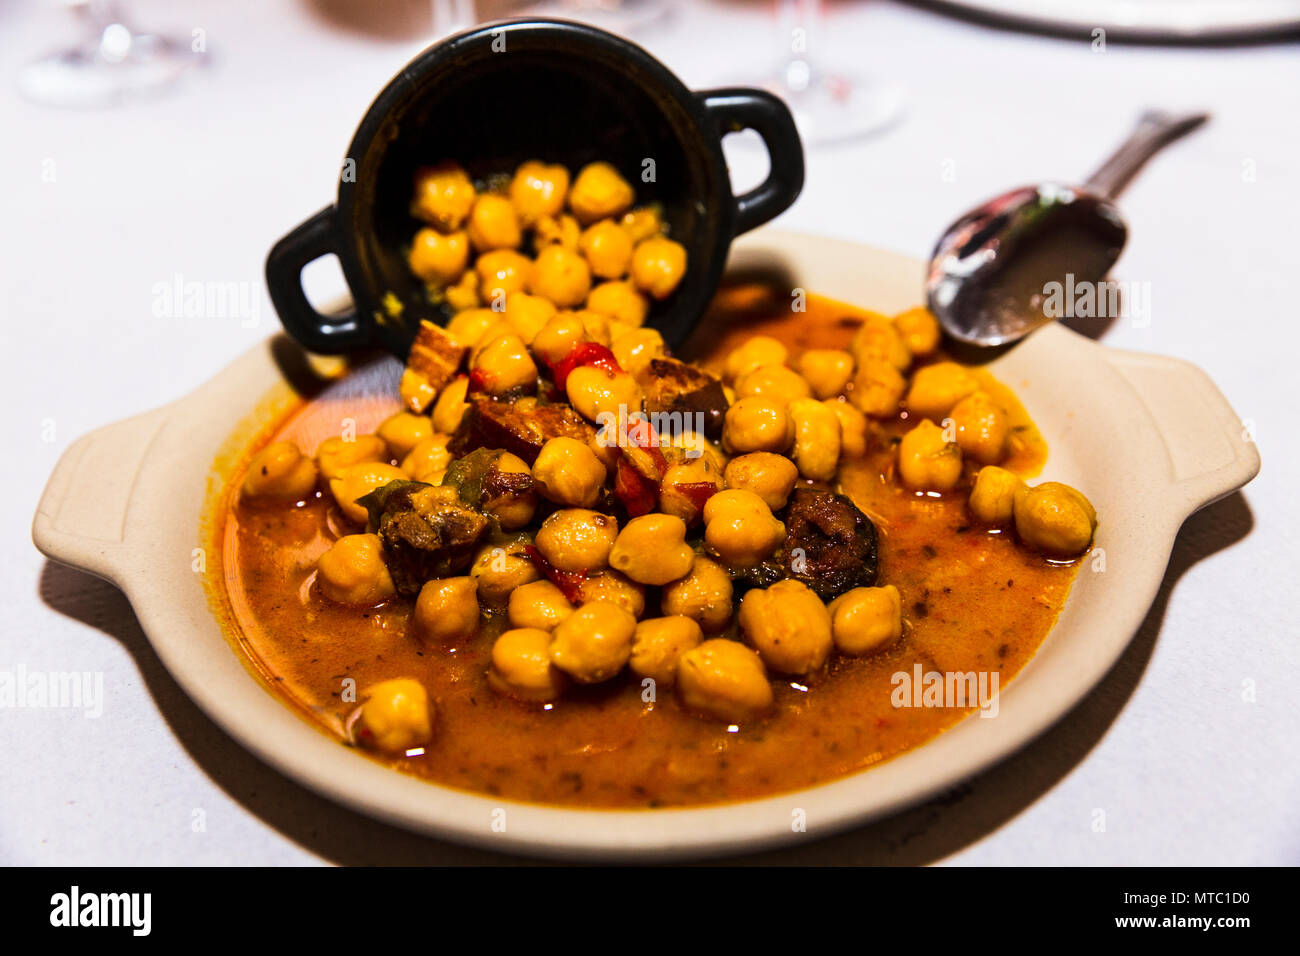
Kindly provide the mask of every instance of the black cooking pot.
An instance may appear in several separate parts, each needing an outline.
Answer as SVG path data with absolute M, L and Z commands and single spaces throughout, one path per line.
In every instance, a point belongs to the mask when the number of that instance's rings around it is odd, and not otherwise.
M 685 245 L 689 257 L 685 278 L 671 297 L 654 305 L 648 320 L 672 346 L 684 339 L 713 296 L 733 237 L 764 223 L 789 207 L 801 190 L 804 174 L 802 147 L 787 106 L 766 92 L 752 89 L 688 90 L 672 72 L 642 49 L 614 35 L 576 22 L 531 20 L 486 25 L 448 39 L 425 50 L 395 77 L 368 109 L 347 152 L 336 201 L 282 238 L 267 256 L 266 273 L 270 296 L 287 332 L 312 352 L 335 354 L 378 345 L 404 358 L 422 317 L 442 323 L 448 316 L 429 303 L 424 286 L 408 269 L 403 253 L 419 225 L 408 212 L 415 169 L 444 160 L 458 161 L 474 180 L 511 171 L 528 158 L 566 165 L 572 172 L 595 159 L 612 162 L 637 189 L 637 203 L 660 203 L 671 236 Z M 760 186 L 738 197 L 732 194 L 721 146 L 721 136 L 745 128 L 759 132 L 770 156 L 770 174 Z M 306 264 L 328 253 L 337 254 L 356 306 L 351 316 L 325 316 L 311 306 L 302 290 L 301 271 Z M 400 318 L 392 319 L 383 304 L 389 292 L 404 304 Z M 644 161 L 653 160 L 654 182 L 643 182 Z

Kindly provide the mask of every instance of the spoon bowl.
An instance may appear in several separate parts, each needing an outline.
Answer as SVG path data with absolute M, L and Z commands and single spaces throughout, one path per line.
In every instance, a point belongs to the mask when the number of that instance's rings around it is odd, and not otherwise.
M 1112 200 L 1154 152 L 1205 122 L 1206 114 L 1172 117 L 1159 112 L 1145 113 L 1133 134 L 1082 187 L 1050 182 L 1011 190 L 983 204 L 956 220 L 943 234 L 932 253 L 925 280 L 926 303 L 947 333 L 961 343 L 989 347 L 1008 345 L 1060 316 L 1058 290 L 1099 288 L 1124 248 L 1129 230 Z
M 986 203 L 957 220 L 944 235 L 932 256 L 925 285 L 928 304 L 949 334 L 964 343 L 994 347 L 1016 341 L 1054 317 L 1044 307 L 1053 282 L 1077 286 L 1102 281 L 1120 255 L 1127 238 L 1127 228 L 1115 206 L 1106 199 L 1078 187 L 1047 183 L 1013 190 Z

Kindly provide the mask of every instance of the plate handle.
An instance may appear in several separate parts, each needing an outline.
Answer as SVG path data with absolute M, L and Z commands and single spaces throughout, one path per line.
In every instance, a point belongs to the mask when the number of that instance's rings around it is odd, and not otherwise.
M 1205 372 L 1188 362 L 1163 356 L 1106 349 L 1107 361 L 1130 383 L 1154 420 L 1165 445 L 1173 475 L 1173 493 L 1178 499 L 1184 517 L 1236 490 L 1252 480 L 1260 469 L 1260 455 L 1249 425 L 1234 410 Z
M 162 409 L 100 428 L 78 439 L 63 453 L 55 467 L 40 500 L 32 528 L 33 542 L 42 553 L 53 559 L 118 583 L 127 557 L 127 522 L 131 498 L 144 464 L 167 420 Z

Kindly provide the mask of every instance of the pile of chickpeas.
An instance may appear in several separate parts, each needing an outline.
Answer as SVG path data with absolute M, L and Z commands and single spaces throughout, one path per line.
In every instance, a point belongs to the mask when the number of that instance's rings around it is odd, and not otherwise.
M 406 261 L 414 274 L 426 282 L 434 299 L 445 302 L 454 313 L 487 308 L 498 320 L 504 311 L 516 323 L 535 332 L 559 311 L 594 313 L 630 326 L 642 325 L 651 300 L 664 300 L 674 292 L 686 271 L 685 247 L 665 235 L 665 225 L 654 206 L 634 208 L 635 189 L 609 162 L 590 162 L 573 177 L 565 166 L 528 160 L 519 167 L 508 181 L 479 190 L 463 168 L 451 162 L 418 171 L 410 213 L 425 225 L 415 233 Z
M 1050 482 L 1031 488 L 1001 465 L 1015 448 L 1008 413 L 966 368 L 937 358 L 939 327 L 927 310 L 915 309 L 891 318 L 869 314 L 848 349 L 810 349 L 793 356 L 776 338 L 755 335 L 728 354 L 719 371 L 728 403 L 719 443 L 689 431 L 661 445 L 666 467 L 654 511 L 622 520 L 598 506 L 613 483 L 619 449 L 566 436 L 546 440 L 532 465 L 507 452 L 492 467 L 533 478 L 528 490 L 498 496 L 482 505 L 501 533 L 481 547 L 465 575 L 425 582 L 414 604 L 412 638 L 443 648 L 475 640 L 489 619 L 507 624 L 494 641 L 487 680 L 497 692 L 525 701 L 554 702 L 571 686 L 605 682 L 626 673 L 676 695 L 687 710 L 726 722 L 750 721 L 772 709 L 771 674 L 804 678 L 821 670 L 833 654 L 869 655 L 890 647 L 904 632 L 900 596 L 895 586 L 855 587 L 826 604 L 800 580 L 788 579 L 736 596 L 732 573 L 770 560 L 787 535 L 779 514 L 797 487 L 833 488 L 840 463 L 882 446 L 884 432 L 871 422 L 916 421 L 897 444 L 891 476 L 919 495 L 970 486 L 968 511 L 980 523 L 1014 526 L 1019 542 L 1055 558 L 1074 558 L 1090 545 L 1097 518 L 1086 498 L 1070 487 Z M 593 423 L 602 411 L 642 407 L 640 375 L 652 359 L 666 354 L 658 334 L 604 313 L 599 323 L 558 312 L 542 321 L 508 309 L 488 320 L 459 314 L 445 329 L 465 351 L 468 371 L 384 421 L 373 435 L 328 439 L 308 458 L 289 442 L 271 444 L 252 460 L 244 486 L 246 496 L 299 500 L 323 484 L 344 516 L 360 525 L 368 517 L 356 499 L 391 481 L 415 479 L 436 486 L 452 502 L 457 489 L 440 485 L 453 457 L 447 445 L 466 412 L 469 375 L 487 392 L 511 396 L 525 412 L 544 367 L 586 342 L 607 345 L 618 366 L 581 366 L 568 374 L 564 392 L 575 411 Z M 319 560 L 315 585 L 324 599 L 371 607 L 396 596 L 378 535 L 360 532 L 340 537 Z M 371 687 L 358 717 L 359 739 L 391 752 L 419 745 L 432 733 L 432 705 L 419 682 L 403 678 Z M 591 219 L 581 173 L 569 196 L 570 209 Z

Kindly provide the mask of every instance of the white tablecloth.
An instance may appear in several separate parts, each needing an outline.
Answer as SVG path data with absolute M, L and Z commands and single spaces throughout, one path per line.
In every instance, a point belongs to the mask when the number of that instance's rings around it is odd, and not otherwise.
M 1213 124 L 1158 157 L 1123 198 L 1132 234 L 1117 275 L 1151 284 L 1151 325 L 1118 322 L 1104 337 L 1112 345 L 1185 357 L 1205 368 L 1257 432 L 1265 467 L 1254 484 L 1187 522 L 1156 605 L 1119 665 L 1073 714 L 1029 748 L 941 800 L 844 836 L 760 857 L 771 862 L 1138 863 L 1300 863 L 1296 594 L 1296 358 L 1300 345 L 1294 294 L 1300 185 L 1300 61 L 1295 47 L 1139 48 L 1019 35 L 950 20 L 913 7 L 870 3 L 834 5 L 824 59 L 853 63 L 903 85 L 908 116 L 893 132 L 846 147 L 809 151 L 806 193 L 780 224 L 923 254 L 954 214 L 1007 187 L 1048 177 L 1082 178 L 1148 106 L 1209 108 Z M 331 200 L 338 163 L 367 102 L 419 45 L 419 36 L 357 27 L 338 2 L 138 3 L 133 8 L 148 26 L 206 30 L 211 66 L 171 96 L 100 112 L 44 110 L 18 99 L 13 79 L 20 63 L 72 36 L 67 12 L 35 3 L 8 3 L 0 27 L 0 189 L 0 289 L 4 442 L 0 670 L 102 671 L 106 698 L 99 719 L 60 709 L 0 709 L 0 862 L 47 864 L 397 862 L 471 862 L 503 859 L 413 836 L 343 810 L 288 782 L 244 752 L 190 703 L 158 663 L 123 597 L 106 583 L 46 562 L 30 544 L 29 525 L 41 487 L 62 450 L 85 431 L 179 397 L 278 326 L 260 281 L 264 254 L 278 235 Z M 692 4 L 675 23 L 640 39 L 699 88 L 767 63 L 777 44 L 765 5 Z M 183 279 L 249 283 L 257 291 L 260 322 L 155 318 L 154 285 Z M 735 150 L 734 175 L 751 183 L 764 172 L 760 152 Z

